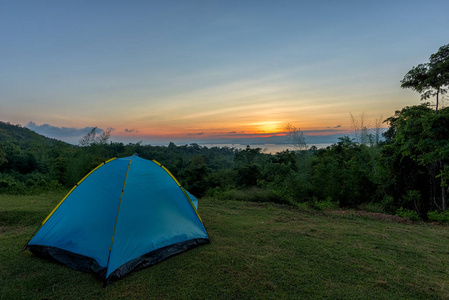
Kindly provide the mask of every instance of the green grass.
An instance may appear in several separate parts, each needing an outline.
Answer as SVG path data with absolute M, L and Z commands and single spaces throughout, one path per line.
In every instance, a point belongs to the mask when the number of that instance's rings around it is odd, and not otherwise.
M 0 299 L 142 299 L 278 299 L 283 298 L 298 299 L 445 299 L 449 298 L 449 240 L 448 227 L 422 224 L 401 224 L 350 215 L 339 215 L 266 203 L 204 200 L 200 201 L 200 212 L 211 239 L 211 244 L 202 246 L 173 257 L 154 266 L 131 274 L 105 288 L 94 275 L 73 270 L 58 264 L 37 258 L 28 251 L 22 252 L 22 248 L 40 223 L 64 195 L 64 191 L 35 196 L 10 196 L 0 195 Z

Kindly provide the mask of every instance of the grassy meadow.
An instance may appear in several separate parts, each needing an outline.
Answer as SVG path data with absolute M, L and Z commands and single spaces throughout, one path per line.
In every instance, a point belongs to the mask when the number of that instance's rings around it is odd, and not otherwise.
M 152 267 L 130 274 L 124 278 L 106 287 L 94 275 L 73 270 L 58 264 L 37 258 L 28 251 L 23 252 L 22 248 L 41 222 L 64 195 L 64 191 L 38 195 L 22 196 L 0 195 L 0 299 L 166 299 L 322 299 L 449 299 L 449 235 L 447 226 L 421 223 L 400 223 L 357 215 L 353 213 L 339 214 L 272 204 L 204 199 L 200 201 L 199 211 L 210 237 L 211 243 L 170 258 Z

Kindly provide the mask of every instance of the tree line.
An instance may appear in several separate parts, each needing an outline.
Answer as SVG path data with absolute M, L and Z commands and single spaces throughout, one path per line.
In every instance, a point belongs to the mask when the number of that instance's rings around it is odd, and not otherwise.
M 74 146 L 55 141 L 45 147 L 34 141 L 35 146 L 28 141 L 22 144 L 12 139 L 2 142 L 0 148 L 0 192 L 21 194 L 38 192 L 58 188 L 70 188 L 94 167 L 109 158 L 129 156 L 135 153 L 143 158 L 157 160 L 168 168 L 187 190 L 198 197 L 213 197 L 221 199 L 236 199 L 256 201 L 267 201 L 289 204 L 307 203 L 318 206 L 323 204 L 343 207 L 376 206 L 382 211 L 395 213 L 400 209 L 406 212 L 412 212 L 424 219 L 429 211 L 445 211 L 449 174 L 449 108 L 440 109 L 436 115 L 428 103 L 404 108 L 388 119 L 389 128 L 384 135 L 384 140 L 378 143 L 359 143 L 348 137 L 341 137 L 337 143 L 323 149 L 312 147 L 305 150 L 285 151 L 274 154 L 264 154 L 261 148 L 248 147 L 242 150 L 231 148 L 206 147 L 196 144 L 159 146 L 143 145 L 139 143 L 127 144 L 112 142 L 94 142 L 84 146 Z M 28 131 L 17 126 L 8 125 L 8 131 L 12 128 Z

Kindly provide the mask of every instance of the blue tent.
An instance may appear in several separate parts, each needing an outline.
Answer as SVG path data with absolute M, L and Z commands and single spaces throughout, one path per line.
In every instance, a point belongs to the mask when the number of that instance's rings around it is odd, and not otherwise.
M 83 178 L 62 200 L 43 222 L 38 230 L 25 247 L 38 256 L 56 260 L 74 269 L 97 273 L 107 284 L 122 277 L 131 271 L 152 265 L 171 256 L 199 245 L 209 243 L 209 238 L 197 210 L 197 200 L 185 190 L 168 170 L 156 161 L 149 161 L 134 155 L 130 157 L 113 159 L 100 165 Z

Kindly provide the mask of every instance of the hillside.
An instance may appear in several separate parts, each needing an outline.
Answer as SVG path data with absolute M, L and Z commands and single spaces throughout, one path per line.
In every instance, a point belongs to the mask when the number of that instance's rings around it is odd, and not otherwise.
M 52 147 L 54 146 L 71 147 L 71 145 L 61 141 L 43 136 L 25 127 L 19 125 L 15 125 L 5 122 L 0 121 L 0 144 L 10 143 L 18 146 L 22 149 L 26 149 L 31 146 L 36 147 Z
M 200 200 L 199 211 L 208 232 L 211 243 L 183 253 L 144 270 L 132 273 L 104 289 L 101 281 L 91 274 L 79 272 L 36 257 L 27 251 L 22 252 L 22 248 L 44 218 L 64 196 L 64 192 L 32 196 L 12 196 L 0 195 L 0 290 L 0 299 L 48 299 L 53 298 L 78 299 L 368 299 L 447 299 L 449 295 L 449 266 L 447 227 L 422 224 L 407 224 L 376 220 L 368 217 L 354 214 L 338 215 L 306 209 L 300 209 L 275 204 L 209 200 Z
M 71 185 L 77 179 L 70 179 L 62 173 L 67 168 L 63 163 L 72 157 L 76 147 L 67 143 L 40 135 L 27 128 L 0 121 L 0 193 L 10 193 L 17 194 L 38 192 L 44 189 L 50 189 L 70 181 Z

